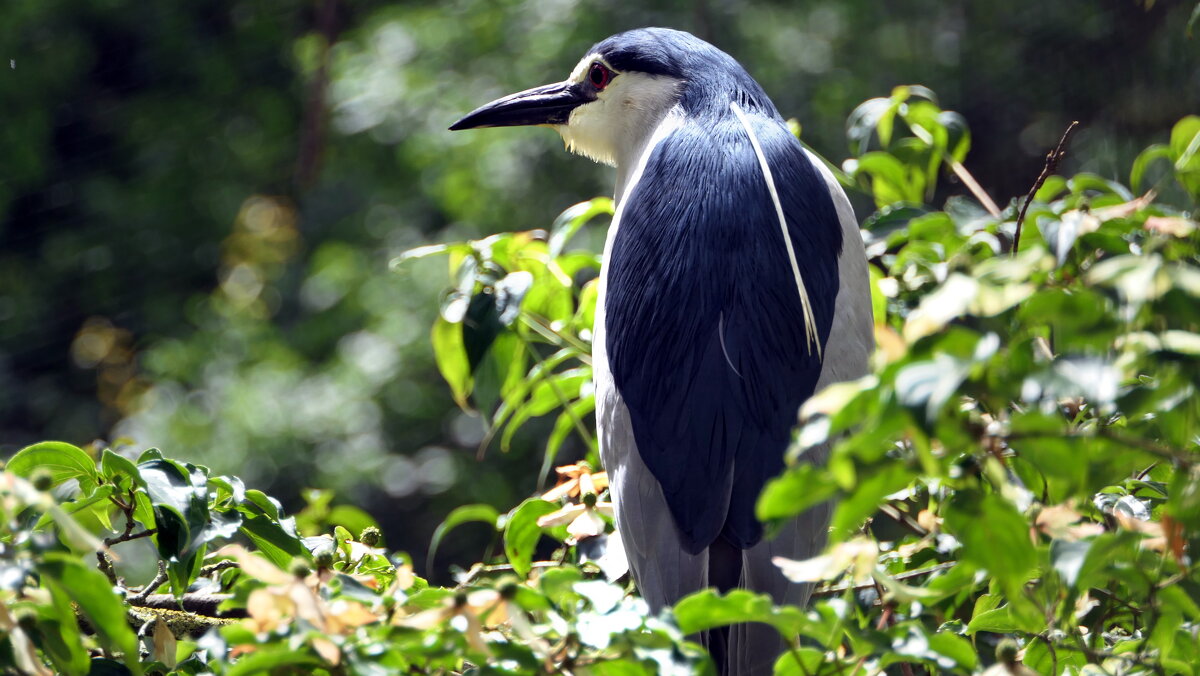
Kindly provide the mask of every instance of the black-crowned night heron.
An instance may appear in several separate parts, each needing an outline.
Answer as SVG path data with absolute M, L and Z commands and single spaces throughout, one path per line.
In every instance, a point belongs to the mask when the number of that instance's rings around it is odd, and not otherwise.
M 617 168 L 616 208 L 605 246 L 593 343 L 598 436 L 615 503 L 616 521 L 639 589 L 654 612 L 701 588 L 746 588 L 770 594 L 778 603 L 805 604 L 811 588 L 790 583 L 770 561 L 775 555 L 799 560 L 816 555 L 825 543 L 829 506 L 814 508 L 768 540 L 755 516 L 755 502 L 767 479 L 781 472 L 799 408 L 819 387 L 865 375 L 873 338 L 867 263 L 852 207 L 830 172 L 799 143 L 759 84 L 730 56 L 686 32 L 649 27 L 618 34 L 595 45 L 565 81 L 510 95 L 481 107 L 454 124 L 450 129 L 541 124 L 558 130 L 570 150 Z M 703 636 L 723 673 L 767 673 L 783 644 L 766 626 L 745 625 Z M 804 457 L 822 463 L 827 450 L 818 447 Z

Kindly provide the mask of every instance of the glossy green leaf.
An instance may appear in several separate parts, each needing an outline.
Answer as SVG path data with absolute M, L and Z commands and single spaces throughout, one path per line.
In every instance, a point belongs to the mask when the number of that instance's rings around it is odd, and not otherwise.
M 77 675 L 87 674 L 89 670 L 89 658 L 70 595 L 63 587 L 50 586 L 51 604 L 37 606 L 37 623 L 42 639 L 43 648 L 57 671 L 70 675 Z
M 543 531 L 536 523 L 539 518 L 557 510 L 557 505 L 538 498 L 531 498 L 526 500 L 509 514 L 504 526 L 504 550 L 509 562 L 517 574 L 522 577 L 529 575 L 536 545 Z
M 136 464 L 126 457 L 106 448 L 102 451 L 101 464 L 101 469 L 105 479 L 116 480 L 120 477 L 128 477 L 135 485 L 144 487 L 145 483 Z
M 756 516 L 761 521 L 767 522 L 791 517 L 802 513 L 811 507 L 833 496 L 836 491 L 836 484 L 828 478 L 823 469 L 806 462 L 802 462 L 787 469 L 783 475 L 768 481 L 756 504 Z
M 434 323 L 432 330 L 431 341 L 438 369 L 442 376 L 450 387 L 456 403 L 463 409 L 469 409 L 467 397 L 470 393 L 473 385 L 470 366 L 465 347 L 462 324 L 450 323 L 440 316 Z
M 797 636 L 806 624 L 803 614 L 798 608 L 788 606 L 776 607 L 768 596 L 741 589 L 732 590 L 724 596 L 710 588 L 687 596 L 675 605 L 674 614 L 680 629 L 687 635 L 718 627 L 747 622 L 761 622 L 771 625 L 786 638 Z
M 1054 540 L 1051 545 L 1050 553 L 1052 565 L 1065 584 L 1071 587 L 1075 586 L 1093 543 L 1087 540 L 1074 541 Z
M 290 522 L 278 522 L 266 517 L 259 516 L 244 519 L 239 530 L 250 539 L 260 552 L 280 568 L 287 569 L 293 559 L 297 557 L 309 559 L 310 555 L 294 531 L 294 525 L 289 526 Z
M 961 557 L 979 567 L 988 570 L 1012 596 L 1019 590 L 1026 580 L 1034 574 L 1037 558 L 1030 536 L 1028 523 L 1009 501 L 995 494 L 979 495 L 972 492 L 960 492 L 952 498 L 944 514 L 947 528 L 963 543 Z
M 94 484 L 99 477 L 94 460 L 78 447 L 67 443 L 51 441 L 38 443 L 21 449 L 6 463 L 6 470 L 23 477 L 29 478 L 39 471 L 49 472 L 55 486 L 71 479 L 89 480 Z
M 784 652 L 776 661 L 773 672 L 774 676 L 810 676 L 816 673 L 830 661 L 821 650 L 809 647 L 802 647 Z
M 53 552 L 44 555 L 37 569 L 48 583 L 70 598 L 78 606 L 107 648 L 124 654 L 124 663 L 135 675 L 143 673 L 138 657 L 137 638 L 127 624 L 124 606 L 105 577 L 93 567 L 72 556 Z
M 209 515 L 206 486 L 207 482 L 197 485 L 191 471 L 175 462 L 166 459 L 149 461 L 139 464 L 138 468 L 154 508 L 157 531 L 155 536 L 160 552 L 164 559 L 187 559 L 204 541 L 205 528 L 209 525 Z
M 499 513 L 494 507 L 484 504 L 474 504 L 457 507 L 437 526 L 431 539 L 427 559 L 427 568 L 432 569 L 433 562 L 438 548 L 445 535 L 461 524 L 472 522 L 482 522 L 491 524 L 496 529 Z
M 1172 154 L 1170 147 L 1162 144 L 1156 144 L 1148 147 L 1139 153 L 1132 166 L 1130 177 L 1130 185 L 1134 191 L 1139 193 L 1144 191 L 1142 184 L 1147 170 L 1154 161 L 1160 159 L 1170 161 Z

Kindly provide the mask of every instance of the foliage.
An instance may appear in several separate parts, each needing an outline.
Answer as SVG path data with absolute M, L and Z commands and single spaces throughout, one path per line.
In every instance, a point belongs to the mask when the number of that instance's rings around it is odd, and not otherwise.
M 407 557 L 379 547 L 380 530 L 371 524 L 356 537 L 342 525 L 320 523 L 321 531 L 306 537 L 297 531 L 297 522 L 315 524 L 310 513 L 288 518 L 275 500 L 231 477 L 211 475 L 207 468 L 173 461 L 152 448 L 133 457 L 131 449 L 84 449 L 50 441 L 18 451 L 0 477 L 4 551 L 0 561 L 0 625 L 5 631 L 0 669 L 28 674 L 213 673 L 218 674 L 457 673 L 467 665 L 489 665 L 489 673 L 529 673 L 568 667 L 588 673 L 638 673 L 702 669 L 706 658 L 669 619 L 649 618 L 645 603 L 597 575 L 596 563 L 581 564 L 574 549 L 563 548 L 554 562 L 530 562 L 543 522 L 552 536 L 573 542 L 577 528 L 554 528 L 555 504 L 530 500 L 503 519 L 510 565 L 476 565 L 451 588 L 432 587 L 415 575 Z M 597 506 L 592 475 L 580 472 L 558 492 L 565 496 L 583 482 L 588 507 L 565 512 L 571 519 Z M 166 583 L 172 594 L 154 593 Z
M 872 274 L 878 348 L 871 377 L 827 388 L 806 405 L 786 472 L 767 486 L 757 508 L 769 525 L 828 498 L 836 501 L 830 547 L 815 560 L 777 562 L 789 579 L 821 582 L 811 609 L 779 608 L 751 592 L 698 592 L 657 618 L 629 591 L 605 493 L 606 476 L 585 462 L 559 467 L 559 485 L 502 513 L 486 504 L 460 505 L 434 534 L 445 543 L 464 522 L 483 522 L 496 537 L 481 561 L 441 588 L 417 576 L 408 557 L 379 547 L 379 531 L 358 512 L 330 507 L 329 493 L 310 494 L 308 510 L 288 518 L 279 502 L 233 478 L 150 451 L 40 443 L 16 453 L 0 476 L 0 590 L 1 666 L 21 673 L 459 673 L 645 673 L 712 669 L 687 634 L 745 620 L 769 623 L 795 643 L 776 665 L 779 674 L 878 673 L 893 665 L 950 673 L 1195 673 L 1200 587 L 1192 557 L 1200 529 L 1194 383 L 1200 382 L 1200 268 L 1196 212 L 1200 117 L 1180 119 L 1166 144 L 1140 154 L 1129 179 L 1143 194 L 1098 175 L 1053 176 L 1037 188 L 1022 224 L 1019 197 L 998 209 L 976 185 L 938 210 L 930 205 L 944 176 L 970 181 L 965 162 L 971 139 L 962 116 L 941 109 L 931 91 L 908 86 L 858 107 L 847 125 L 854 157 L 841 166 L 843 181 L 867 190 L 880 209 L 863 225 Z M 460 406 L 485 413 L 502 449 L 543 415 L 552 417 L 542 462 L 545 475 L 571 434 L 593 459 L 589 357 L 598 255 L 567 250 L 573 236 L 613 207 L 602 198 L 569 209 L 551 228 L 413 250 L 396 265 L 444 254 L 453 280 L 432 331 L 436 362 Z M 805 449 L 828 440 L 834 449 L 825 467 L 804 463 Z M 1157 201 L 1161 193 L 1181 196 L 1174 207 Z M 1023 227 L 1020 251 L 1011 251 L 1017 227 Z
M 132 438 L 160 445 L 176 457 L 234 474 L 297 508 L 307 486 L 328 488 L 377 515 L 393 546 L 423 550 L 440 518 L 462 503 L 487 503 L 501 512 L 531 492 L 554 419 L 536 420 L 510 439 L 511 452 L 474 459 L 483 432 L 478 420 L 460 412 L 436 372 L 425 330 L 437 315 L 442 261 L 413 261 L 405 275 L 390 275 L 386 262 L 404 250 L 436 242 L 479 239 L 498 231 L 545 227 L 566 204 L 612 190 L 608 170 L 563 152 L 554 133 L 541 129 L 448 134 L 446 125 L 485 100 L 565 76 L 591 44 L 633 26 L 664 25 L 692 31 L 738 58 L 786 114 L 802 119 L 806 142 L 840 160 L 846 149 L 842 121 L 857 102 L 918 79 L 971 121 L 973 172 L 997 196 L 1022 192 L 1068 119 L 1084 123 L 1063 171 L 1089 170 L 1113 177 L 1178 118 L 1200 109 L 1200 52 L 1183 32 L 1196 2 L 1173 0 L 967 2 L 847 0 L 707 2 L 591 2 L 298 0 L 147 3 L 128 0 L 5 0 L 0 30 L 0 95 L 5 110 L 0 139 L 0 451 L 5 457 L 34 441 Z M 482 527 L 469 526 L 441 547 L 436 564 L 469 564 L 486 544 Z M 580 458 L 587 448 L 572 431 L 559 453 Z M 577 236 L 598 251 L 603 228 L 587 228 Z M 1153 182 L 1167 163 L 1157 159 L 1145 177 Z M 941 182 L 938 203 L 954 186 Z

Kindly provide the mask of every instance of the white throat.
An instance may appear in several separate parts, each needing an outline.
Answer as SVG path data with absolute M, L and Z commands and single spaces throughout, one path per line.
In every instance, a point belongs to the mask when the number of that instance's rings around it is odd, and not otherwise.
M 617 75 L 606 89 L 600 92 L 596 100 L 578 107 L 572 111 L 567 124 L 554 127 L 563 138 L 569 150 L 598 162 L 616 167 L 618 171 L 618 199 L 622 184 L 633 169 L 659 124 L 671 109 L 675 107 L 682 81 L 675 78 L 632 72 L 625 72 Z M 593 57 L 584 57 L 589 62 Z

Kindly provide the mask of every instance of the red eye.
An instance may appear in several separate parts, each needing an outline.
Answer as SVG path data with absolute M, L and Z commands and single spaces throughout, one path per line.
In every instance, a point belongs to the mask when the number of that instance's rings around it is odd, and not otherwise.
M 613 73 L 600 62 L 594 62 L 590 67 L 588 77 L 591 84 L 598 90 L 602 90 L 612 81 Z

